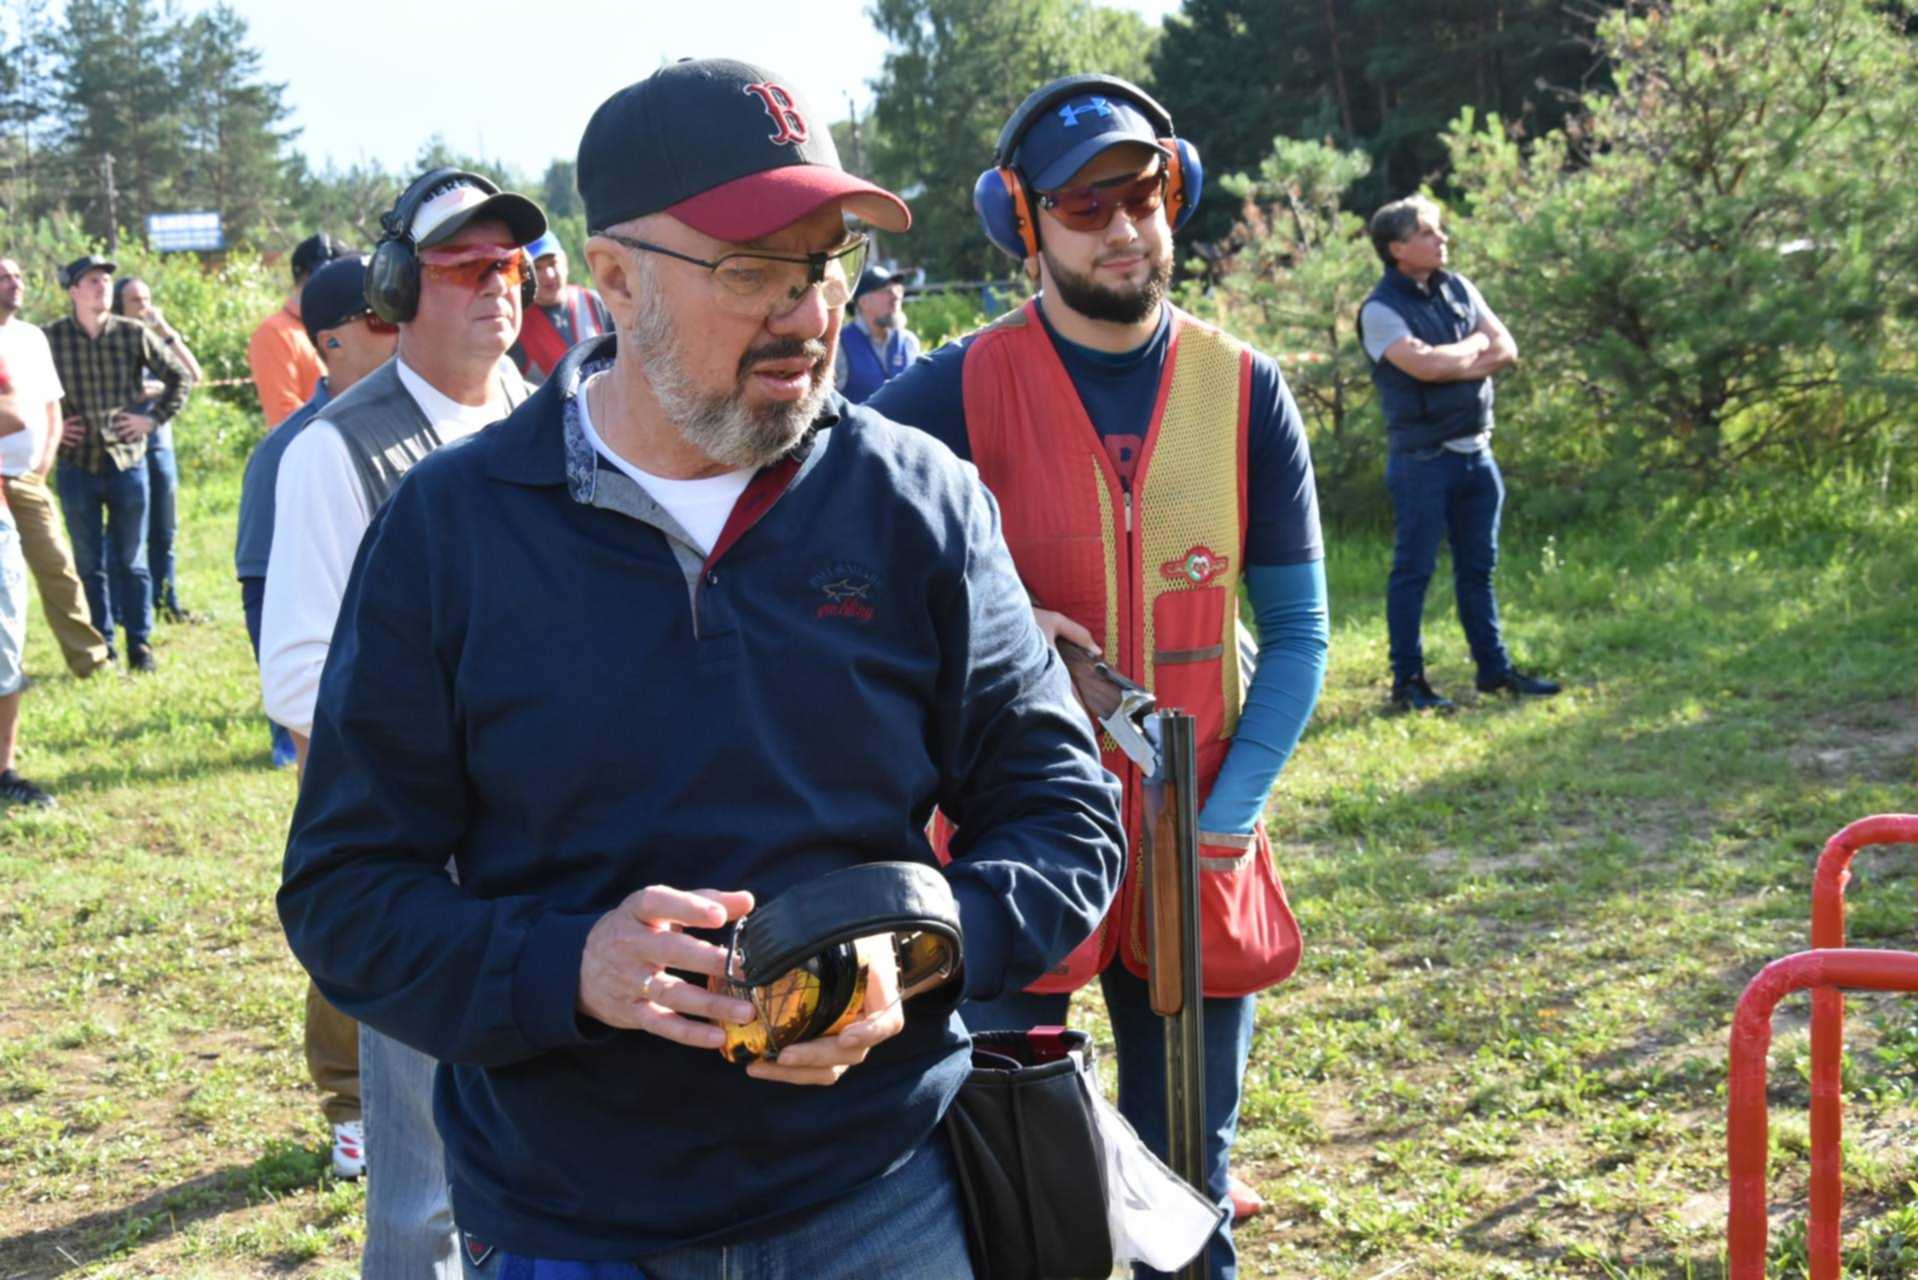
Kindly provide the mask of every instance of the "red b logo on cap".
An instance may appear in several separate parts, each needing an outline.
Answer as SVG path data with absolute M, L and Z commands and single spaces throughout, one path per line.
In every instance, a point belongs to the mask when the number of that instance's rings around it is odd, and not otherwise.
M 768 139 L 775 145 L 806 142 L 808 138 L 808 130 L 804 118 L 798 111 L 791 95 L 782 87 L 770 82 L 745 84 L 743 91 L 756 95 L 777 129 Z

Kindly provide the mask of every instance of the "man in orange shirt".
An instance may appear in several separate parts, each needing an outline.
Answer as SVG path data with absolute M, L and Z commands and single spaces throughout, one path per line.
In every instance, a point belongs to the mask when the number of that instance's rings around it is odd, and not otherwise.
M 275 427 L 310 399 L 325 369 L 305 331 L 300 312 L 300 292 L 307 278 L 320 266 L 349 252 L 345 246 L 323 231 L 305 239 L 294 250 L 291 257 L 293 287 L 284 306 L 261 322 L 248 340 L 247 361 L 259 395 L 268 431 Z

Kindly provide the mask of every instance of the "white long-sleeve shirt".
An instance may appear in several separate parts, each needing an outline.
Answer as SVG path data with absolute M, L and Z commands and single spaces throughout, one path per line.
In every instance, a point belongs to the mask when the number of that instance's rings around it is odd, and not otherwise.
M 272 721 L 310 737 L 320 678 L 354 557 L 373 515 L 347 446 L 336 428 L 324 415 L 310 423 L 285 450 L 277 478 L 273 541 L 268 565 L 261 624 L 260 665 L 264 707 Z M 490 404 L 474 408 L 448 398 L 402 361 L 396 367 L 401 383 L 446 443 L 472 434 L 509 412 L 497 379 Z

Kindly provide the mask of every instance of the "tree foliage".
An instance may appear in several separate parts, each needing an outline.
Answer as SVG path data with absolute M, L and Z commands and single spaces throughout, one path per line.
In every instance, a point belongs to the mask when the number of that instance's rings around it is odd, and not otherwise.
M 1156 31 L 1134 13 L 1103 8 L 1089 0 L 874 0 L 867 13 L 891 45 L 875 87 L 874 132 L 865 146 L 875 178 L 907 196 L 915 217 L 910 238 L 885 245 L 885 254 L 922 265 L 936 275 L 975 279 L 1006 274 L 1010 263 L 979 232 L 970 201 L 975 178 L 990 164 L 997 132 L 1025 96 L 1045 82 L 1069 74 L 1098 71 L 1143 81 Z
M 1533 395 L 1551 395 L 1557 447 L 1572 457 L 1645 469 L 1688 468 L 1705 477 L 1761 452 L 1795 452 L 1817 466 L 1869 442 L 1908 403 L 1915 368 L 1911 330 L 1918 215 L 1898 178 L 1918 165 L 1918 48 L 1869 0 L 1780 3 L 1775 0 L 1641 0 L 1604 21 L 1599 33 L 1616 75 L 1617 93 L 1587 96 L 1581 114 L 1527 148 L 1500 119 L 1464 114 L 1448 135 L 1480 283 L 1527 353 Z
M 1371 500 L 1352 491 L 1360 485 L 1374 490 L 1382 437 L 1366 360 L 1357 342 L 1354 318 L 1380 270 L 1360 219 L 1342 206 L 1342 193 L 1367 176 L 1371 163 L 1366 153 L 1281 137 L 1274 140 L 1256 175 L 1229 174 L 1218 181 L 1219 204 L 1236 210 L 1239 221 L 1223 246 L 1211 292 L 1187 291 L 1192 307 L 1278 360 L 1307 424 L 1322 493 L 1328 504 L 1348 508 Z
M 1590 45 L 1592 14 L 1616 0 L 1569 5 L 1563 0 L 1426 0 L 1414 7 L 1397 0 L 1188 0 L 1169 20 L 1151 62 L 1152 88 L 1216 173 L 1257 171 L 1275 133 L 1366 151 L 1374 163 L 1348 197 L 1364 211 L 1442 177 L 1448 159 L 1441 137 L 1445 124 L 1467 105 L 1534 135 L 1562 122 L 1577 89 L 1600 71 Z M 1218 207 L 1200 210 L 1192 229 L 1196 241 L 1216 240 L 1231 226 L 1231 210 Z

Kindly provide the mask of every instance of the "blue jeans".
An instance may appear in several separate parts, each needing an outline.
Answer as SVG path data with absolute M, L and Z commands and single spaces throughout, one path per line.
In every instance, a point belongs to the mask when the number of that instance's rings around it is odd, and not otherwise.
M 1119 1109 L 1151 1150 L 1165 1160 L 1168 1151 L 1165 1089 L 1164 1020 L 1151 1011 L 1147 984 L 1116 961 L 1101 974 L 1101 985 L 1114 1035 L 1118 1069 Z M 1217 1203 L 1226 1204 L 1229 1155 L 1238 1124 L 1242 1083 L 1252 1039 L 1256 997 L 1206 998 L 1203 1003 L 1205 1152 L 1206 1193 Z M 1012 992 L 991 1001 L 963 1004 L 959 1012 L 971 1032 L 1064 1024 L 1070 996 Z M 1211 1280 L 1237 1280 L 1236 1256 L 1229 1213 L 1206 1249 Z M 1166 1274 L 1137 1265 L 1135 1277 L 1159 1277 Z
M 153 623 L 153 602 L 147 555 L 149 481 L 144 464 L 119 472 L 108 460 L 97 475 L 63 461 L 57 467 L 57 487 L 73 548 L 76 570 L 82 582 L 94 627 L 112 644 L 115 612 L 123 616 L 129 647 L 148 645 Z M 109 560 L 112 580 L 109 593 Z
M 362 1280 L 452 1280 L 458 1273 L 457 1244 L 442 1144 L 432 1112 L 435 1060 L 363 1024 L 359 1036 L 361 1094 L 367 1163 L 366 1236 L 362 1259 Z
M 150 437 L 146 458 L 149 487 L 148 559 L 156 604 L 178 610 L 173 546 L 177 529 L 176 497 L 179 483 L 176 457 L 170 445 L 161 444 L 157 435 Z
M 239 578 L 244 617 L 253 652 L 258 665 L 265 581 L 263 577 Z M 289 733 L 284 727 L 269 719 L 271 744 L 275 761 L 295 758 L 295 748 Z
M 1490 681 L 1510 671 L 1511 661 L 1501 636 L 1493 579 L 1497 558 L 1497 535 L 1505 488 L 1489 447 L 1469 453 L 1440 449 L 1389 455 L 1385 476 L 1395 515 L 1396 541 L 1387 594 L 1387 615 L 1391 666 L 1395 686 L 1424 673 L 1424 662 L 1420 632 L 1425 593 L 1434 571 L 1441 538 L 1450 541 L 1458 615 L 1481 681 Z
M 966 1247 L 963 1210 L 948 1143 L 941 1129 L 905 1164 L 875 1183 L 794 1215 L 768 1231 L 740 1241 L 682 1247 L 634 1261 L 565 1264 L 544 1261 L 536 1272 L 530 1260 L 493 1252 L 476 1266 L 468 1248 L 460 1251 L 466 1280 L 635 1280 L 874 1280 L 907 1276 L 919 1280 L 969 1280 L 974 1275 Z

